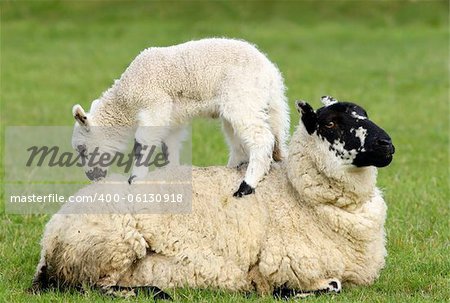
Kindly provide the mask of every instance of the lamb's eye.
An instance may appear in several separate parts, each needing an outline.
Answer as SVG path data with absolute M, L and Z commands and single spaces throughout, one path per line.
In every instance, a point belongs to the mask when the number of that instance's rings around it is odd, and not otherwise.
M 85 145 L 79 145 L 78 144 L 77 149 L 81 157 L 86 158 L 87 156 L 87 150 Z
M 330 128 L 334 128 L 335 127 L 335 123 L 332 121 L 328 122 L 325 126 L 325 127 Z

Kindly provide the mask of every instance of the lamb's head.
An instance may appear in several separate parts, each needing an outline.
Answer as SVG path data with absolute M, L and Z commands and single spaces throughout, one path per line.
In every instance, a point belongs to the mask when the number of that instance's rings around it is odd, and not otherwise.
M 391 163 L 395 149 L 390 137 L 386 132 L 369 119 L 365 110 L 361 107 L 353 103 L 347 102 L 339 102 L 333 98 L 325 95 L 321 100 L 326 105 L 315 112 L 308 103 L 301 101 L 297 102 L 297 108 L 301 115 L 301 121 L 308 135 L 317 138 L 316 145 L 312 149 L 322 149 L 316 151 L 322 158 L 325 154 L 328 159 L 321 160 L 333 162 L 333 166 L 364 167 L 370 166 L 381 167 L 387 166 Z
M 99 134 L 99 128 L 95 127 L 94 126 L 93 120 L 88 113 L 86 113 L 80 105 L 74 105 L 72 112 L 76 121 L 74 126 L 72 138 L 72 146 L 79 155 L 83 164 L 86 175 L 90 180 L 95 181 L 103 179 L 107 173 L 107 168 L 99 164 L 93 165 L 98 161 L 93 158 L 98 157 L 103 154 L 105 154 L 110 151 L 105 150 L 101 143 L 103 135 Z

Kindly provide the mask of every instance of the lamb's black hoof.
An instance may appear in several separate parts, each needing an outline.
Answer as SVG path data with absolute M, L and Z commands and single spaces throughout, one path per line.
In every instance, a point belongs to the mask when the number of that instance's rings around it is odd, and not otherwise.
M 253 188 L 244 181 L 241 182 L 239 189 L 232 195 L 235 197 L 242 197 L 242 196 L 251 194 L 255 192 L 255 189 Z
M 129 177 L 128 181 L 129 185 L 131 185 L 133 181 L 137 176 L 135 175 L 133 175 Z

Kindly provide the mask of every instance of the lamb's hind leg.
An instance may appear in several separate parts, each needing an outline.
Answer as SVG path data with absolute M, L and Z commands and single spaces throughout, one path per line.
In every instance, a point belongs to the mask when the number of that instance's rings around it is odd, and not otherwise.
M 273 297 L 277 299 L 303 298 L 308 296 L 325 294 L 340 293 L 342 287 L 340 280 L 336 279 L 330 279 L 326 280 L 319 281 L 316 285 L 313 286 L 311 290 L 301 290 L 293 289 L 283 286 L 276 288 L 273 292 Z
M 186 138 L 188 133 L 185 126 L 174 127 L 170 128 L 166 138 L 162 141 L 166 145 L 166 149 L 163 148 L 165 155 L 169 162 L 169 165 L 176 165 L 180 164 L 180 155 L 181 147 L 183 142 Z
M 222 127 L 230 150 L 230 154 L 227 166 L 232 168 L 237 167 L 243 164 L 248 163 L 249 159 L 243 143 L 240 139 L 235 133 L 235 131 L 231 125 L 227 120 L 222 119 Z
M 229 122 L 242 142 L 246 145 L 246 148 L 249 152 L 249 161 L 244 180 L 240 185 L 238 190 L 234 193 L 234 196 L 241 197 L 253 193 L 256 187 L 259 182 L 269 170 L 272 160 L 272 155 L 274 144 L 274 136 L 266 119 L 266 115 L 258 110 L 252 117 L 245 117 L 241 116 L 235 117 L 223 117 L 229 121 Z

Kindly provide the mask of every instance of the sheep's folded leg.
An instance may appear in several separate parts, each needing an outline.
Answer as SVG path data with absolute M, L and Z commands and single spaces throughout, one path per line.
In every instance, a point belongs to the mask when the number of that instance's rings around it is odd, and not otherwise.
M 57 287 L 61 288 L 63 285 L 58 284 L 54 278 L 49 274 L 48 266 L 45 257 L 41 255 L 41 258 L 34 275 L 31 287 L 26 290 L 30 293 L 35 294 L 49 290 L 49 289 Z
M 259 296 L 265 296 L 270 294 L 273 292 L 273 288 L 267 280 L 261 273 L 258 266 L 254 265 L 249 271 L 248 276 L 248 278 L 250 282 L 254 287 Z
M 273 292 L 273 297 L 277 299 L 303 298 L 313 295 L 318 295 L 330 293 L 340 293 L 341 289 L 341 282 L 337 279 L 330 279 L 318 284 L 323 284 L 323 286 L 319 286 L 319 288 L 311 290 L 299 290 L 293 289 L 283 286 L 276 288 Z
M 45 290 L 49 288 L 50 284 L 49 278 L 47 272 L 47 266 L 44 264 L 38 268 L 33 279 L 32 286 L 27 290 L 31 293 L 38 293 Z
M 155 286 L 148 286 L 126 287 L 119 286 L 111 286 L 107 288 L 102 289 L 103 293 L 117 297 L 122 297 L 126 298 L 130 297 L 134 297 L 140 294 L 143 294 L 147 296 L 153 296 L 153 300 L 168 300 L 172 301 L 173 300 L 171 296 L 159 288 Z
M 31 287 L 27 288 L 27 292 L 31 294 L 37 294 L 51 290 L 57 290 L 62 291 L 66 290 L 70 288 L 78 291 L 82 293 L 84 292 L 84 288 L 80 285 L 70 286 L 66 284 L 62 283 L 58 283 L 56 279 L 49 274 L 48 268 L 44 257 L 40 263 L 34 276 Z

